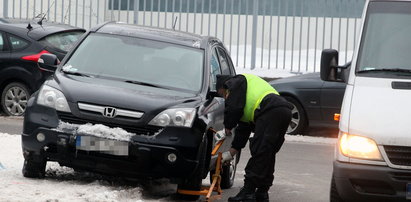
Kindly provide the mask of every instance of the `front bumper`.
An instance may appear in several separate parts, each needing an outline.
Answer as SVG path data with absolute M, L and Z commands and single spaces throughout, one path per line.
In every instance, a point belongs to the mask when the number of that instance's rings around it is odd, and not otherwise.
M 22 140 L 23 152 L 26 158 L 41 158 L 50 161 L 57 161 L 60 165 L 65 166 L 93 171 L 108 174 L 115 174 L 116 176 L 137 177 L 151 177 L 158 178 L 162 177 L 173 178 L 181 178 L 189 176 L 196 168 L 198 161 L 188 158 L 185 153 L 177 148 L 168 146 L 157 145 L 133 141 L 128 142 L 128 156 L 119 156 L 107 154 L 95 151 L 76 150 L 76 135 L 63 132 L 55 129 L 39 128 L 31 134 L 22 134 Z M 174 162 L 170 162 L 167 157 L 170 153 L 174 153 L 178 159 Z M 39 133 L 43 133 L 46 139 L 40 143 L 35 136 Z M 198 151 L 191 151 L 196 153 Z
M 406 201 L 406 189 L 407 183 L 411 183 L 411 170 L 395 169 L 385 166 L 380 166 L 357 164 L 334 161 L 333 172 L 333 177 L 335 181 L 337 190 L 339 194 L 344 201 Z

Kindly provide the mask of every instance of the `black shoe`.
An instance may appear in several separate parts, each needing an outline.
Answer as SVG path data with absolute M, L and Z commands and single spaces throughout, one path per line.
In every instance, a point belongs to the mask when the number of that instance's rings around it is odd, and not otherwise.
M 255 194 L 256 200 L 258 202 L 269 202 L 269 197 L 268 192 L 258 192 L 258 190 Z
M 233 197 L 229 197 L 228 200 L 230 202 L 256 202 L 255 191 L 255 189 L 244 186 L 237 195 Z

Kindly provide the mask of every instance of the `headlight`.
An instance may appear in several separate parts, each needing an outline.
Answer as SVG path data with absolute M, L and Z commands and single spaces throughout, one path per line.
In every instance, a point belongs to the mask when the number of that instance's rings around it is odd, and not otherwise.
M 162 112 L 149 122 L 150 125 L 161 126 L 161 127 L 170 126 L 172 126 L 191 127 L 196 113 L 196 110 L 193 108 L 177 108 L 173 109 L 168 109 Z
M 383 160 L 381 156 L 380 152 L 375 141 L 369 138 L 355 135 L 351 135 L 343 132 L 339 139 L 339 147 L 342 154 L 348 157 L 364 159 L 371 160 Z
M 40 91 L 37 100 L 37 104 L 53 108 L 59 111 L 70 112 L 71 112 L 66 99 L 63 93 L 60 91 L 56 89 L 46 85 L 43 85 L 43 86 Z

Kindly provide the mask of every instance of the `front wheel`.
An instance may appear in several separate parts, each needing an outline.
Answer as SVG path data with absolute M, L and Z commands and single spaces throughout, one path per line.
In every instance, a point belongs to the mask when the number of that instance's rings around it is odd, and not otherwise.
M 201 190 L 202 184 L 203 174 L 205 170 L 206 154 L 207 150 L 208 140 L 207 138 L 204 138 L 204 142 L 200 150 L 199 151 L 199 164 L 195 174 L 188 178 L 184 180 L 184 182 L 178 185 L 178 189 L 189 190 L 197 191 Z M 199 195 L 190 195 L 178 194 L 177 196 L 179 199 L 193 201 L 197 200 L 199 197 Z
M 292 111 L 292 118 L 287 130 L 287 134 L 294 135 L 300 134 L 304 133 L 308 124 L 304 108 L 302 106 L 299 101 L 295 99 L 292 97 L 285 96 L 284 98 L 293 106 Z
M 234 184 L 235 177 L 236 171 L 237 166 L 241 155 L 241 151 L 236 155 L 235 155 L 233 160 L 228 165 L 224 165 L 222 166 L 221 177 L 221 184 L 220 184 L 222 189 L 227 189 L 231 188 Z M 212 183 L 213 178 L 212 178 L 215 172 L 215 170 L 211 170 L 213 171 L 210 171 L 210 183 Z
M 46 161 L 45 160 L 39 161 L 39 162 L 28 159 L 25 159 L 22 171 L 24 177 L 31 178 L 44 178 L 45 176 Z
M 28 88 L 25 84 L 17 82 L 13 82 L 13 83 L 8 84 L 3 90 L 1 97 L 1 102 L 2 108 L 4 112 L 5 113 L 10 116 L 19 116 L 23 115 L 26 109 L 28 100 L 30 97 L 30 92 Z

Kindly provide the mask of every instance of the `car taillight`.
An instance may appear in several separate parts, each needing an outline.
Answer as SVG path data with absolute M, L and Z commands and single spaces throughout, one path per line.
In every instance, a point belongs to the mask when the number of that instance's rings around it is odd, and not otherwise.
M 46 53 L 51 53 L 45 50 L 42 50 L 40 53 L 32 55 L 29 55 L 21 57 L 21 59 L 28 61 L 32 61 L 37 63 L 39 58 L 42 57 L 40 56 Z

